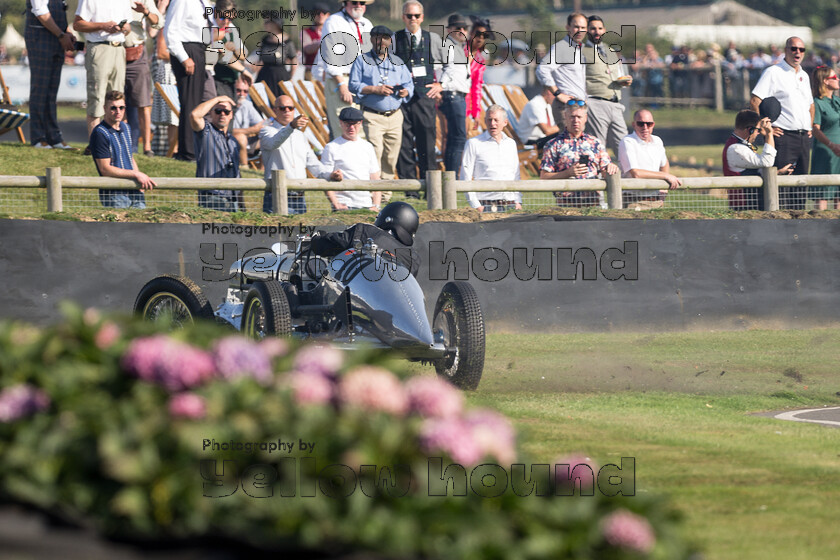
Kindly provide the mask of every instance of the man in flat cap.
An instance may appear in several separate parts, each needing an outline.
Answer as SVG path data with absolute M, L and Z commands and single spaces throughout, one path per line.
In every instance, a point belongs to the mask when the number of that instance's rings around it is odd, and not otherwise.
M 329 143 L 324 148 L 321 155 L 321 165 L 333 171 L 331 180 L 340 181 L 344 179 L 369 181 L 367 180 L 380 180 L 380 168 L 378 159 L 372 145 L 361 137 L 363 112 L 353 107 L 346 107 L 340 112 L 339 119 L 342 135 Z M 343 210 L 368 209 L 379 212 L 382 192 L 358 191 L 327 191 L 326 193 L 334 211 Z

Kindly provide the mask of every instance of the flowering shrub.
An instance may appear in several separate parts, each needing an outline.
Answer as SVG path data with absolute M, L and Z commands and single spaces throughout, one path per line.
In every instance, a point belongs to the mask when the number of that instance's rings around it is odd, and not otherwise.
M 65 322 L 43 330 L 17 324 L 0 325 L 0 497 L 73 514 L 108 535 L 169 539 L 211 535 L 270 549 L 326 554 L 357 552 L 392 557 L 467 558 L 684 558 L 689 554 L 675 534 L 675 514 L 658 499 L 649 497 L 573 497 L 513 492 L 513 473 L 499 493 L 476 491 L 488 478 L 473 475 L 490 464 L 497 476 L 519 462 L 512 422 L 494 411 L 467 407 L 462 393 L 434 376 L 406 379 L 384 368 L 380 356 L 273 339 L 254 342 L 207 324 L 166 335 L 157 333 L 155 325 L 103 318 L 96 312 L 71 309 Z M 595 464 L 584 456 L 570 456 L 572 462 L 595 469 Z

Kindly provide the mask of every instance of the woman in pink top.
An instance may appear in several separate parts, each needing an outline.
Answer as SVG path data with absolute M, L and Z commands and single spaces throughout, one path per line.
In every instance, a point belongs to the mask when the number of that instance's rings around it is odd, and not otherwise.
M 470 63 L 471 87 L 470 91 L 466 98 L 467 116 L 471 118 L 470 130 L 475 131 L 478 126 L 478 120 L 481 109 L 481 103 L 483 79 L 483 75 L 486 68 L 483 50 L 488 38 L 493 38 L 493 33 L 488 20 L 471 15 L 472 27 L 469 40 L 465 47 Z

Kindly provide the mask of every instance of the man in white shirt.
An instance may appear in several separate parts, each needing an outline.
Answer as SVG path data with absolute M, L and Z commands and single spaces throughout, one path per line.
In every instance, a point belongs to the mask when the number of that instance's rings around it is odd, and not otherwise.
M 163 26 L 163 18 L 156 6 L 154 0 L 132 0 L 132 17 L 129 23 L 131 31 L 125 36 L 126 60 L 125 85 L 125 94 L 129 110 L 132 106 L 137 109 L 139 129 L 139 136 L 142 146 L 142 152 L 147 156 L 154 156 L 151 146 L 152 79 L 149 59 L 146 54 L 146 41 L 148 37 L 146 30 L 147 21 L 150 29 L 160 30 Z
M 555 122 L 560 129 L 564 128 L 564 113 L 567 101 L 571 99 L 586 100 L 586 75 L 585 60 L 582 43 L 586 37 L 588 23 L 586 16 L 580 13 L 572 13 L 567 18 L 566 30 L 568 35 L 552 46 L 544 59 L 537 63 L 536 76 L 540 83 L 553 94 L 556 98 L 552 104 L 552 109 Z
M 319 161 L 302 132 L 309 123 L 309 119 L 304 115 L 295 116 L 294 100 L 284 94 L 275 99 L 274 108 L 276 119 L 269 119 L 259 131 L 266 180 L 270 179 L 272 170 L 277 169 L 286 170 L 286 179 L 305 179 L 307 169 L 316 178 L 340 180 L 339 172 L 333 172 Z M 304 193 L 300 191 L 288 191 L 289 214 L 300 214 L 306 212 Z M 263 212 L 272 213 L 272 193 L 268 191 L 264 195 Z
M 508 123 L 505 109 L 499 105 L 491 105 L 485 113 L 485 132 L 467 141 L 460 173 L 460 181 L 480 180 L 519 181 L 520 177 L 519 161 L 516 142 L 502 131 Z M 510 191 L 502 192 L 467 192 L 466 196 L 470 206 L 481 212 L 504 212 L 511 209 L 521 209 L 522 198 L 520 192 Z
M 324 24 L 320 49 L 316 57 L 316 63 L 323 71 L 323 80 L 328 119 L 331 138 L 335 139 L 343 133 L 338 116 L 345 107 L 359 108 L 349 90 L 349 75 L 352 64 L 358 56 L 371 49 L 369 33 L 373 26 L 364 16 L 367 4 L 372 4 L 374 0 L 345 0 L 341 11 L 331 15 Z M 357 39 L 353 42 L 346 34 Z M 327 52 L 327 60 L 321 55 Z
M 132 18 L 132 11 L 128 0 L 80 0 L 73 24 L 75 30 L 84 34 L 86 45 L 85 67 L 87 78 L 87 106 L 86 117 L 89 136 L 104 115 L 105 94 L 110 91 L 123 91 L 125 84 L 126 61 L 124 44 L 125 34 L 130 32 L 129 22 Z
M 213 8 L 213 4 L 208 0 L 172 0 L 166 13 L 164 32 L 166 41 L 170 54 L 170 61 L 177 85 L 181 110 L 181 115 L 189 115 L 202 102 L 207 74 L 205 69 L 206 61 L 203 29 L 214 27 L 213 20 L 204 13 L 207 8 Z M 187 118 L 181 118 L 179 123 L 178 150 L 175 159 L 190 161 L 195 160 L 194 136 Z M 207 39 L 211 39 L 208 32 Z
M 766 69 L 753 90 L 750 101 L 751 109 L 757 113 L 762 99 L 775 96 L 781 104 L 781 114 L 773 123 L 773 135 L 777 138 L 775 167 L 780 168 L 792 163 L 794 174 L 807 174 L 809 170 L 811 139 L 814 117 L 814 106 L 809 77 L 801 65 L 806 50 L 803 41 L 797 37 L 791 37 L 786 40 L 784 60 Z M 787 209 L 804 209 L 806 187 L 780 188 L 780 207 Z
M 368 181 L 380 179 L 380 165 L 373 146 L 361 137 L 363 113 L 354 107 L 346 107 L 339 115 L 342 136 L 327 144 L 322 153 L 322 164 L 328 170 L 333 170 L 331 180 L 340 181 L 344 179 Z M 327 191 L 326 194 L 334 210 L 368 209 L 379 212 L 382 192 L 365 191 Z
M 531 99 L 525 106 L 519 119 L 516 130 L 519 137 L 523 144 L 533 144 L 538 140 L 549 135 L 559 132 L 559 128 L 556 124 L 551 109 L 551 105 L 554 100 L 554 95 L 549 89 L 544 88 L 542 92 Z
M 633 132 L 622 139 L 618 147 L 618 154 L 620 166 L 622 170 L 622 177 L 633 178 L 661 179 L 667 181 L 670 189 L 675 189 L 682 184 L 681 179 L 669 173 L 670 167 L 663 143 L 659 137 L 652 134 L 655 124 L 652 113 L 643 109 L 635 112 L 633 116 Z M 663 207 L 666 191 L 628 190 L 623 191 L 623 207 L 650 208 Z

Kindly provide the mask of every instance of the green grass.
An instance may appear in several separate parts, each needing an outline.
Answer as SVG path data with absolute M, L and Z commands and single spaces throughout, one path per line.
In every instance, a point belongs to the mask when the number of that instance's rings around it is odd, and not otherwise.
M 614 333 L 602 334 L 546 335 L 493 334 L 488 339 L 485 373 L 478 391 L 468 396 L 471 403 L 496 409 L 512 417 L 526 444 L 523 450 L 532 461 L 551 461 L 574 452 L 584 452 L 601 464 L 619 464 L 621 457 L 635 457 L 636 492 L 668 495 L 686 516 L 685 535 L 702 546 L 708 559 L 753 559 L 828 558 L 836 555 L 836 540 L 840 430 L 818 425 L 782 421 L 751 414 L 755 412 L 840 403 L 840 383 L 836 345 L 840 329 L 650 334 Z M 414 371 L 429 374 L 429 368 L 411 364 Z

